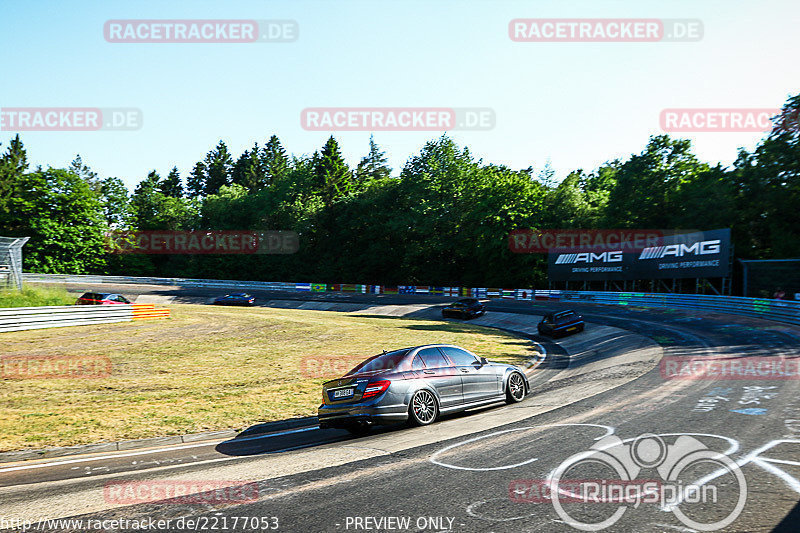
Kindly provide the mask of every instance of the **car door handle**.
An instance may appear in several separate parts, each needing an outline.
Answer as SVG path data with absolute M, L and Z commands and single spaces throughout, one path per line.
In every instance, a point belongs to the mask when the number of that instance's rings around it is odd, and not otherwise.
M 460 369 L 462 373 L 468 373 L 471 371 L 468 369 L 462 368 Z
M 426 374 L 435 374 L 435 372 L 431 370 L 423 370 L 423 373 Z

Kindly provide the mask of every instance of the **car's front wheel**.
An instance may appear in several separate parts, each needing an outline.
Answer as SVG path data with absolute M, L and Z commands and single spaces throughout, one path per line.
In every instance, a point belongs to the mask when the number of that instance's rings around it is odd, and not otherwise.
M 434 422 L 438 416 L 439 411 L 436 399 L 430 391 L 426 390 L 420 390 L 414 394 L 411 400 L 409 408 L 409 424 L 416 426 L 421 426 L 428 425 Z
M 524 378 L 518 372 L 514 372 L 509 376 L 507 385 L 506 398 L 506 402 L 510 404 L 513 403 L 517 403 L 523 400 L 525 396 L 525 385 Z

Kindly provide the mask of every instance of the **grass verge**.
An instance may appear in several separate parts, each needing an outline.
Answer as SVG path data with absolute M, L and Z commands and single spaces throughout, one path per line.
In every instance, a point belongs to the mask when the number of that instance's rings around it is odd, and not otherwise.
M 112 371 L 107 377 L 88 379 L 0 379 L 0 451 L 81 444 L 245 427 L 262 422 L 315 414 L 320 401 L 321 383 L 379 351 L 434 342 L 457 344 L 495 361 L 520 363 L 532 355 L 530 343 L 504 332 L 461 323 L 364 316 L 332 312 L 261 308 L 235 308 L 171 305 L 172 319 L 3 333 L 0 366 L 4 358 L 109 357 Z
M 12 290 L 0 290 L 0 308 L 21 307 L 56 306 L 70 305 L 74 304 L 76 300 L 76 296 L 72 295 L 62 288 L 54 287 L 43 287 L 39 286 L 23 285 L 22 291 Z

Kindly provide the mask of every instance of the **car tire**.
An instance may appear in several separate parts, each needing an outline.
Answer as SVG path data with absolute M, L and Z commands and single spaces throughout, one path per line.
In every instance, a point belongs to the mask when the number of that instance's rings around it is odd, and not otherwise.
M 433 393 L 424 388 L 413 395 L 409 406 L 408 421 L 410 426 L 423 426 L 432 424 L 438 418 L 439 412 L 438 404 Z
M 523 376 L 518 372 L 512 372 L 508 379 L 506 390 L 506 401 L 508 404 L 519 403 L 525 398 L 525 381 Z

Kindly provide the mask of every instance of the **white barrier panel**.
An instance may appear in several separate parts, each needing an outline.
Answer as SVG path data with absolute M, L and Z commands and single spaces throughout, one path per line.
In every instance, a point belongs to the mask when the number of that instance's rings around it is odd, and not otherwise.
M 7 332 L 68 326 L 133 321 L 133 305 L 119 304 L 120 305 L 96 306 L 51 306 L 20 308 L 0 308 L 0 332 Z

